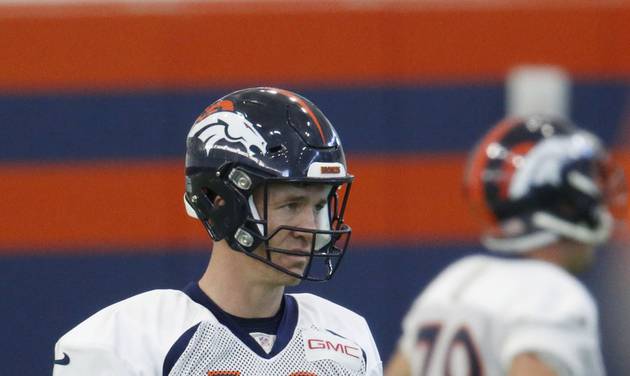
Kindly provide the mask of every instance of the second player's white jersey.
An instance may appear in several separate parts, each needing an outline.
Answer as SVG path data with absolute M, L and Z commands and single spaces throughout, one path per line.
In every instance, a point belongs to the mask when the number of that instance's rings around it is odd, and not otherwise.
M 467 257 L 450 266 L 438 276 L 416 300 L 403 322 L 403 335 L 398 346 L 409 361 L 414 376 L 437 376 L 452 375 L 493 376 L 506 375 L 515 356 L 522 353 L 535 353 L 556 370 L 557 375 L 586 376 L 601 376 L 605 374 L 600 350 L 597 311 L 594 301 L 582 285 L 565 271 L 547 262 L 523 259 L 506 259 L 480 255 Z
M 381 361 L 368 326 L 362 317 L 325 299 L 309 294 L 287 294 L 284 298 L 284 311 L 273 347 L 267 352 L 246 332 L 239 327 L 204 294 L 195 283 L 184 290 L 156 290 L 141 294 L 108 307 L 89 318 L 61 338 L 56 345 L 54 376 L 102 376 L 106 375 L 125 376 L 208 376 L 382 376 Z

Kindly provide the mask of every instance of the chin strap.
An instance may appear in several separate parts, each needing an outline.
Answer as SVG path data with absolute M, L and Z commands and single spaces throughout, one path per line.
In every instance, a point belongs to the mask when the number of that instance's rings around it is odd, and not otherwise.
M 559 240 L 563 237 L 586 244 L 595 246 L 600 245 L 606 242 L 610 236 L 614 222 L 612 216 L 604 208 L 597 211 L 597 218 L 599 225 L 594 230 L 587 227 L 569 222 L 545 212 L 537 212 L 532 215 L 532 224 L 540 230 L 520 236 L 509 237 L 484 236 L 481 240 L 482 244 L 489 250 L 502 253 L 511 253 L 515 254 L 528 252 L 535 249 L 549 245 Z
M 482 237 L 481 242 L 488 250 L 501 253 L 519 254 L 528 252 L 534 249 L 546 246 L 559 240 L 561 236 L 545 231 L 534 232 L 526 235 L 518 237 L 502 238 L 490 236 L 486 236 Z
M 552 232 L 579 242 L 592 245 L 599 245 L 605 243 L 610 236 L 613 226 L 613 218 L 607 211 L 600 208 L 596 213 L 598 225 L 593 229 L 566 221 L 560 219 L 545 212 L 538 212 L 533 214 L 532 221 L 535 226 L 548 230 Z

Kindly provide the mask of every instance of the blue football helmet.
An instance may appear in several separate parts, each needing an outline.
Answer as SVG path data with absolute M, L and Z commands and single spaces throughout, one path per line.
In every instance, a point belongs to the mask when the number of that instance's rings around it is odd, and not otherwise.
M 564 238 L 595 246 L 604 243 L 609 237 L 613 228 L 615 213 L 619 218 L 625 211 L 626 197 L 625 178 L 621 169 L 615 167 L 609 154 L 595 135 L 577 127 L 568 121 L 544 116 L 533 116 L 524 118 L 505 118 L 487 133 L 470 155 L 465 180 L 467 195 L 485 225 L 485 232 L 482 238 L 484 245 L 491 250 L 512 253 L 522 253 L 547 245 Z
M 200 220 L 214 241 L 225 239 L 232 249 L 243 253 L 297 278 L 308 280 L 322 281 L 330 279 L 337 269 L 348 245 L 351 229 L 344 221 L 344 214 L 353 178 L 347 171 L 344 153 L 340 140 L 331 123 L 313 103 L 298 94 L 277 88 L 258 87 L 236 91 L 214 102 L 199 116 L 188 134 L 186 152 L 186 191 L 184 199 L 188 214 Z M 324 184 L 331 187 L 326 206 L 317 220 L 317 229 L 285 226 L 275 229 L 268 228 L 267 201 L 269 184 L 282 182 L 297 184 Z M 288 249 L 273 248 L 269 241 L 281 231 L 294 231 L 312 234 L 311 250 L 308 254 Z M 298 274 L 273 262 L 271 257 L 274 252 L 309 258 L 304 273 Z M 257 210 L 252 193 L 258 189 L 264 190 L 264 204 L 262 214 Z M 214 205 L 217 195 L 223 199 L 222 205 Z M 264 257 L 254 250 L 264 247 Z

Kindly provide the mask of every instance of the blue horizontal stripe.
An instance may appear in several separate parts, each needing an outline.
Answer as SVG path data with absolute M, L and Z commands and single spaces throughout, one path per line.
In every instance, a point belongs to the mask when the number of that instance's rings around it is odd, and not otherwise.
M 211 102 L 228 90 L 209 90 L 191 91 L 157 91 L 151 92 L 46 94 L 32 95 L 0 95 L 0 161 L 96 159 L 182 157 L 184 152 L 184 139 L 191 124 L 198 114 Z M 315 89 L 290 88 L 303 94 L 319 105 L 336 127 L 342 137 L 346 151 L 366 153 L 447 152 L 469 149 L 490 124 L 502 117 L 504 105 L 502 84 L 497 83 L 474 85 L 442 85 L 414 87 L 366 87 Z M 606 82 L 583 82 L 574 87 L 573 114 L 577 122 L 591 128 L 608 142 L 615 138 L 629 88 L 629 84 Z
M 52 367 L 54 342 L 64 333 L 100 309 L 117 301 L 148 290 L 159 288 L 181 289 L 190 281 L 200 278 L 208 262 L 209 254 L 206 250 L 186 251 L 173 249 L 154 253 L 123 253 L 103 255 L 92 254 L 57 256 L 0 257 L 0 321 L 4 326 L 2 350 L 0 356 L 3 374 L 23 376 L 49 374 Z M 349 252 L 335 277 L 327 283 L 304 283 L 290 291 L 310 292 L 326 297 L 363 315 L 370 325 L 383 359 L 388 359 L 400 333 L 400 322 L 415 297 L 440 270 L 460 256 L 481 251 L 479 245 L 386 247 L 375 246 L 364 250 Z M 617 252 L 604 250 L 598 254 L 601 261 L 586 280 L 587 284 L 595 289 L 596 297 L 608 281 L 599 277 L 609 272 L 603 266 L 612 264 Z M 626 349 L 618 349 L 616 354 L 610 347 L 606 354 L 612 366 Z M 607 305 L 603 301 L 604 317 L 607 309 L 618 309 L 617 302 Z M 604 325 L 604 338 L 612 334 L 611 327 Z M 609 370 L 613 375 L 626 373 Z
M 149 254 L 81 255 L 56 256 L 0 257 L 0 320 L 6 329 L 3 337 L 11 339 L 11 346 L 4 345 L 0 357 L 4 375 L 36 375 L 49 374 L 52 367 L 54 342 L 64 333 L 100 309 L 133 295 L 156 288 L 183 289 L 189 281 L 200 279 L 210 257 L 207 251 L 194 252 L 177 250 Z M 326 283 L 304 283 L 291 291 L 310 292 L 323 296 L 358 312 L 367 317 L 384 358 L 390 353 L 399 333 L 399 321 L 413 298 L 424 284 L 450 261 L 471 250 L 463 247 L 433 247 L 419 252 L 406 248 L 374 248 L 349 253 L 344 259 L 340 269 L 333 279 Z

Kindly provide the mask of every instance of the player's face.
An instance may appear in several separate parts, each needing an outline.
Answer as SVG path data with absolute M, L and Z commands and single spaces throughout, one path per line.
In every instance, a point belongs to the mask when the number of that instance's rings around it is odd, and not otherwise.
M 267 218 L 267 223 L 268 234 L 272 234 L 280 226 L 289 226 L 310 229 L 321 229 L 324 225 L 320 222 L 326 208 L 327 200 L 332 186 L 321 184 L 291 184 L 283 183 L 270 185 L 268 189 Z M 286 229 L 282 229 L 269 240 L 269 247 L 283 249 L 310 255 L 314 234 Z M 308 262 L 308 257 L 290 255 L 272 252 L 271 258 L 272 262 L 297 274 L 302 274 Z M 259 215 L 264 216 L 264 190 L 260 189 L 253 194 Z M 299 279 L 290 276 L 273 269 L 274 274 L 282 279 L 282 284 L 291 285 L 299 283 Z M 265 256 L 264 245 L 256 251 Z

